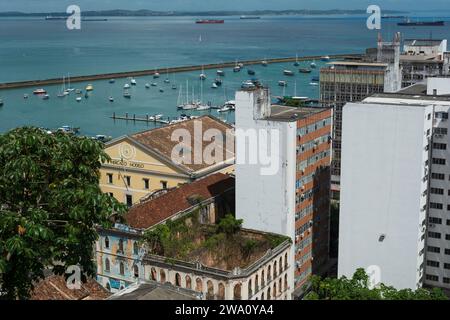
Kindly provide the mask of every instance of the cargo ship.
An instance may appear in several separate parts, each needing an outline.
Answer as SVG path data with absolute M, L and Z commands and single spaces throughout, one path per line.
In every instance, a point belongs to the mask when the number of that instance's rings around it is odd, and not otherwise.
M 199 24 L 223 24 L 224 22 L 224 20 L 214 19 L 200 19 L 196 20 L 196 23 Z
M 422 21 L 412 22 L 408 20 L 407 21 L 401 22 L 398 23 L 398 26 L 444 26 L 446 22 L 442 21 L 432 21 L 434 22 L 428 21 Z
M 259 16 L 248 16 L 242 15 L 244 16 L 240 16 L 240 19 L 245 20 L 261 19 L 261 17 Z

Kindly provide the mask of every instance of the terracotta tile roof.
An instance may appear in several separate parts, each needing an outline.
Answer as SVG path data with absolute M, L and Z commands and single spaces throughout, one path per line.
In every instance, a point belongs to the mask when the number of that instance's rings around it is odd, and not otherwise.
M 194 163 L 194 135 L 195 133 L 194 128 L 201 126 L 201 135 L 202 147 L 201 155 L 205 147 L 211 144 L 211 141 L 203 141 L 203 136 L 206 131 L 210 129 L 217 129 L 222 133 L 223 139 L 223 160 L 228 160 L 234 158 L 234 134 L 227 136 L 226 131 L 232 129 L 231 126 L 218 119 L 211 116 L 203 116 L 198 118 L 181 122 L 174 124 L 138 133 L 131 135 L 131 138 L 137 141 L 141 144 L 155 151 L 171 161 L 171 156 L 173 148 L 180 142 L 171 140 L 172 134 L 176 129 L 185 129 L 190 133 L 191 139 L 191 159 Z M 201 163 L 195 164 L 180 164 L 188 171 L 193 172 L 210 167 L 211 165 L 201 161 Z M 231 141 L 233 148 L 227 149 L 226 139 L 231 139 Z
M 189 201 L 189 197 L 194 196 L 199 196 L 203 201 L 219 195 L 234 187 L 236 180 L 232 177 L 221 173 L 217 173 L 184 185 L 183 185 L 164 194 L 154 199 L 146 201 L 140 204 L 133 206 L 125 216 L 126 224 L 134 228 L 141 229 L 147 229 L 168 218 L 193 206 Z
M 75 289 L 73 290 L 68 288 L 64 276 L 51 275 L 40 281 L 36 284 L 31 296 L 31 300 L 103 300 L 110 296 L 109 292 L 93 279 L 89 278 L 86 283 L 82 284 L 80 289 Z

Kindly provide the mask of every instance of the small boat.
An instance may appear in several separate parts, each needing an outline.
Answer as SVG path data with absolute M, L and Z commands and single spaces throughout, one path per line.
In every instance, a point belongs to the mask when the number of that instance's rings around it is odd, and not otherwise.
M 166 78 L 164 81 L 164 83 L 170 83 L 170 79 Z
M 43 100 L 47 100 L 51 97 L 47 94 L 46 94 L 43 96 Z
M 204 111 L 209 110 L 212 108 L 208 105 L 200 105 L 194 110 L 200 111 Z
M 214 82 L 217 86 L 221 86 L 223 82 L 221 79 L 217 78 L 216 78 Z
M 255 88 L 255 84 L 250 80 L 246 80 L 248 81 L 244 81 L 241 85 L 241 88 L 244 89 L 250 89 Z
M 115 83 L 115 79 L 110 79 L 109 82 L 111 84 Z
M 284 70 L 283 73 L 284 75 L 289 76 L 293 76 L 294 74 L 294 72 L 290 70 Z
M 74 134 L 79 133 L 80 128 L 77 128 L 66 125 L 63 126 L 57 129 L 57 132 L 61 132 L 65 133 Z
M 233 72 L 240 72 L 241 70 L 242 69 L 238 66 L 237 66 L 233 68 Z
M 157 85 L 157 83 L 153 82 L 155 83 L 151 83 L 151 86 L 156 87 Z
M 112 102 L 114 102 L 114 98 L 113 97 L 109 97 L 109 101 Z
M 313 61 L 310 65 L 311 68 L 316 68 L 317 66 L 315 62 Z
M 165 90 L 161 88 L 160 90 L 159 88 L 159 92 L 163 93 L 164 91 Z
M 228 105 L 224 105 L 223 107 L 217 110 L 217 112 L 222 113 L 227 112 L 234 111 L 234 108 L 233 107 Z
M 112 138 L 111 136 L 101 135 L 97 135 L 92 139 L 102 142 L 107 142 L 113 139 Z
M 56 97 L 61 98 L 63 98 L 67 95 L 63 93 L 60 93 L 56 95 L 58 96 Z
M 305 68 L 300 68 L 299 71 L 301 73 L 310 73 L 313 71 L 311 69 Z
M 242 63 L 238 63 L 237 66 L 242 69 L 243 67 L 244 69 L 244 64 Z
M 261 60 L 261 65 L 265 67 L 267 67 L 268 63 L 267 60 L 263 60 L 262 62 Z
M 154 80 L 155 79 L 160 77 L 160 74 L 157 72 L 156 71 L 153 75 Z
M 255 75 L 255 71 L 250 69 L 247 70 L 248 75 Z
M 24 94 L 23 98 L 26 99 L 30 98 L 29 97 L 29 95 L 28 94 Z
M 211 88 L 216 89 L 218 88 L 218 85 L 214 82 L 213 81 Z
M 76 101 L 79 102 L 83 99 L 80 97 L 76 97 Z
M 278 85 L 283 87 L 287 86 L 287 82 L 283 80 L 282 80 L 278 82 Z
M 93 85 L 92 84 L 88 84 L 85 90 L 88 91 L 93 91 Z
M 129 89 L 130 88 L 130 84 L 126 83 L 124 86 L 124 89 Z
M 320 80 L 320 78 L 318 77 L 312 77 L 311 80 L 313 82 L 319 82 Z
M 204 70 L 202 66 L 202 72 L 199 76 L 200 80 L 206 80 L 207 77 L 205 73 L 204 74 Z
M 150 84 L 148 83 L 146 83 L 145 86 L 145 88 L 148 88 L 146 89 L 150 88 Z
M 225 76 L 225 72 L 222 70 L 217 70 L 217 72 L 216 72 L 218 76 Z
M 310 82 L 310 85 L 313 86 L 317 86 L 320 84 L 317 82 Z
M 125 90 L 123 94 L 124 97 L 127 98 L 131 98 L 131 95 L 128 90 Z
M 177 87 L 174 83 L 171 88 L 173 89 L 171 90 L 176 90 L 177 88 Z
M 133 77 L 130 81 L 131 85 L 137 85 L 137 83 L 135 79 Z
M 33 91 L 33 94 L 38 95 L 42 94 L 46 94 L 47 93 L 46 90 L 42 89 L 37 89 Z
M 323 56 L 322 58 L 321 56 L 321 61 L 330 61 L 330 57 L 328 56 Z
M 296 54 L 296 60 L 293 65 L 297 67 L 301 65 L 300 64 L 298 61 L 298 54 Z

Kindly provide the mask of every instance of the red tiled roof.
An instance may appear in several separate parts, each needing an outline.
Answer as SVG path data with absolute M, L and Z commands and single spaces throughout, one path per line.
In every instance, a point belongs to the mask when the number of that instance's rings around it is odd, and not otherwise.
M 194 152 L 196 152 L 195 147 L 194 140 L 197 128 L 201 128 L 201 136 L 202 148 L 199 153 L 202 154 L 206 147 L 217 142 L 203 141 L 203 137 L 206 131 L 212 129 L 221 132 L 223 139 L 222 151 L 223 157 L 223 161 L 232 159 L 234 156 L 234 134 L 227 134 L 232 128 L 231 126 L 216 118 L 207 115 L 194 119 L 185 121 L 138 133 L 132 135 L 131 138 L 137 141 L 143 145 L 157 152 L 164 157 L 171 160 L 172 150 L 181 143 L 178 141 L 172 141 L 172 134 L 179 129 L 184 129 L 188 131 L 191 137 L 190 145 L 186 145 L 191 149 L 191 156 L 192 164 L 180 164 L 189 171 L 196 171 L 210 167 L 212 165 L 202 161 L 199 163 L 194 163 Z M 232 139 L 230 146 L 232 146 L 231 150 L 227 149 L 227 139 Z
M 89 278 L 86 283 L 82 283 L 80 289 L 68 289 L 64 276 L 52 275 L 40 281 L 36 284 L 31 296 L 31 300 L 103 300 L 110 296 L 109 292 L 93 279 Z
M 199 196 L 203 201 L 219 195 L 231 188 L 235 186 L 235 178 L 221 173 L 217 173 L 184 185 L 183 185 L 156 198 L 137 205 L 133 206 L 125 216 L 126 223 L 133 228 L 142 229 L 147 229 L 168 218 L 193 206 L 189 201 L 189 197 L 194 196 Z

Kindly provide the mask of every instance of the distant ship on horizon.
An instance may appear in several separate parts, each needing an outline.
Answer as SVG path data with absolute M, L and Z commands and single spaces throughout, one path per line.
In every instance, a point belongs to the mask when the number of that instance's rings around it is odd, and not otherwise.
M 262 18 L 259 16 L 249 16 L 243 15 L 239 17 L 241 18 L 239 19 L 245 20 L 260 19 Z
M 399 26 L 445 26 L 445 21 L 411 21 L 408 19 L 403 22 L 400 22 L 396 24 Z
M 196 23 L 199 24 L 223 24 L 224 22 L 224 20 L 222 19 L 200 19 L 196 20 Z

